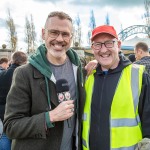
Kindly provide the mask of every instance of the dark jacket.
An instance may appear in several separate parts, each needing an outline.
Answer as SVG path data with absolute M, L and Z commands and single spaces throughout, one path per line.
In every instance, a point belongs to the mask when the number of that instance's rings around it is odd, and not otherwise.
M 0 73 L 5 70 L 5 69 L 0 66 Z
M 146 66 L 146 69 L 149 74 L 150 74 L 150 56 L 144 56 L 146 57 L 143 57 L 139 60 L 134 62 L 134 64 L 140 64 Z
M 124 58 L 120 57 L 120 62 L 117 68 L 108 70 L 108 73 L 102 72 L 100 65 L 97 67 L 96 72 L 94 76 L 95 78 L 94 85 L 94 89 L 98 90 L 94 90 L 92 99 L 91 110 L 91 122 L 92 122 L 90 130 L 90 144 L 91 150 L 96 150 L 94 149 L 103 150 L 110 150 L 110 122 L 110 114 L 111 106 L 114 94 L 120 77 L 123 69 L 131 63 L 130 61 Z M 143 75 L 142 89 L 139 102 L 139 113 L 141 121 L 142 130 L 143 136 L 144 137 L 150 138 L 150 116 L 149 118 L 150 110 L 150 78 L 149 76 L 145 71 Z
M 12 81 L 12 78 L 14 70 L 20 65 L 12 64 L 7 70 L 3 70 L 0 74 L 0 118 L 3 122 L 4 117 L 5 107 L 7 94 L 8 94 Z
M 46 79 L 46 74 L 52 74 L 46 69 L 44 75 L 41 72 L 41 70 L 47 67 L 45 63 L 41 61 L 41 65 L 37 64 L 38 58 L 42 61 L 41 57 L 44 57 L 45 48 L 40 49 L 37 50 L 43 54 L 35 54 L 38 56 L 30 58 L 36 63 L 31 62 L 32 64 L 28 64 L 22 67 L 18 67 L 15 71 L 11 89 L 8 95 L 5 115 L 4 124 L 4 130 L 8 137 L 12 138 L 12 150 L 59 150 L 61 143 L 63 131 L 63 121 L 55 122 L 53 127 L 46 129 L 46 124 L 45 113 L 49 111 L 48 99 L 47 92 L 47 87 L 45 79 Z M 78 135 L 79 139 L 79 147 L 81 147 L 81 121 L 83 109 L 84 101 L 83 96 L 83 86 L 81 76 L 81 70 L 79 66 L 77 66 L 77 58 L 73 56 L 76 55 L 72 50 L 68 50 L 67 54 L 71 61 L 77 68 L 76 77 L 77 77 L 78 101 L 78 108 L 77 110 L 79 125 L 77 128 L 79 129 Z M 50 95 L 50 99 L 52 110 L 59 104 L 58 101 L 55 84 L 49 76 L 48 83 L 49 91 Z M 44 67 L 36 69 L 33 65 L 38 65 L 38 67 L 42 66 L 42 62 Z M 43 60 L 46 62 L 45 57 Z

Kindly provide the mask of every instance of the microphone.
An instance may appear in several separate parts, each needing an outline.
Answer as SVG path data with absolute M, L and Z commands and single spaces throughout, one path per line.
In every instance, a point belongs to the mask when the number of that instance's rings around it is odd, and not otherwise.
M 70 97 L 70 95 L 68 81 L 65 79 L 60 79 L 56 81 L 56 89 L 58 97 L 59 103 L 63 101 L 70 100 L 71 95 Z
M 63 102 L 64 101 L 70 100 L 71 96 L 69 91 L 69 87 L 68 82 L 66 79 L 60 79 L 56 81 L 56 89 L 59 103 Z M 69 118 L 68 120 L 67 118 L 68 127 L 71 128 L 71 118 Z

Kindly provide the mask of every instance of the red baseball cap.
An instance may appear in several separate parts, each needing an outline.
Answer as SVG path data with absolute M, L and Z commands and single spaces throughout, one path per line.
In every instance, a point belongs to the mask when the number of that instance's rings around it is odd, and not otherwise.
M 99 26 L 95 28 L 92 32 L 91 42 L 95 36 L 102 33 L 107 33 L 113 36 L 118 39 L 118 35 L 117 35 L 116 31 L 113 26 L 105 25 L 101 25 L 103 26 Z

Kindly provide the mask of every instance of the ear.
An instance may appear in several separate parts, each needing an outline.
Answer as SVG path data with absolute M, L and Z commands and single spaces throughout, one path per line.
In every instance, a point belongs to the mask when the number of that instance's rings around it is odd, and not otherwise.
M 45 40 L 45 29 L 42 29 L 42 39 Z
M 92 43 L 90 47 L 91 47 L 92 50 Z
M 141 55 L 143 53 L 142 49 L 140 49 L 138 50 Z
M 92 44 L 91 45 L 92 54 L 94 52 Z
M 121 51 L 121 41 L 118 41 L 118 47 Z

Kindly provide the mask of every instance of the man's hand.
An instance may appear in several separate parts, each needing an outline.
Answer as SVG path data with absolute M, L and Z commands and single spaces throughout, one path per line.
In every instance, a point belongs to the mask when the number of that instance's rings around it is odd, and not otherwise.
M 98 63 L 97 60 L 93 60 L 91 61 L 85 66 L 85 70 L 87 70 L 87 76 L 89 76 L 96 67 Z
M 67 100 L 69 101 L 64 101 L 59 104 L 55 109 L 49 112 L 50 120 L 52 123 L 54 122 L 67 120 L 69 118 L 72 116 L 73 116 L 74 112 L 74 101 L 72 100 Z
M 145 138 L 141 140 L 138 144 L 135 150 L 150 150 L 150 139 L 149 138 Z

